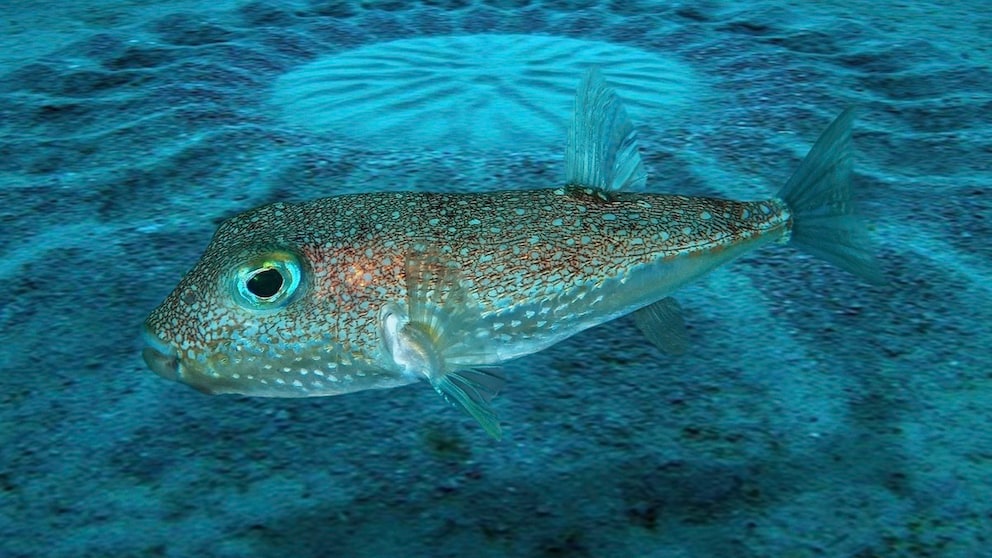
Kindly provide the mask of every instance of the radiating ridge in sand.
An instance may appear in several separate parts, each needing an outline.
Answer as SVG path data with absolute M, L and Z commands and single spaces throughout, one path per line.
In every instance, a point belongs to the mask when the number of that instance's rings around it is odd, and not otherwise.
M 675 59 L 625 45 L 552 36 L 482 34 L 406 39 L 378 43 L 326 56 L 280 77 L 272 99 L 290 122 L 309 129 L 379 144 L 443 148 L 462 146 L 497 149 L 556 145 L 563 142 L 578 79 L 589 66 L 599 66 L 624 99 L 634 122 L 681 112 L 697 97 L 698 81 L 689 68 Z

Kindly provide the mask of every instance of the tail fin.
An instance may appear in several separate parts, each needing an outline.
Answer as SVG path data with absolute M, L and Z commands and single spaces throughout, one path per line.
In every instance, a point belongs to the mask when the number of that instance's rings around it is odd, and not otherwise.
M 865 226 L 855 213 L 851 200 L 851 127 L 854 116 L 854 110 L 849 108 L 836 118 L 822 134 L 789 180 L 777 195 L 788 205 L 793 217 L 791 241 L 809 253 L 826 260 L 876 285 L 883 281 L 872 252 Z

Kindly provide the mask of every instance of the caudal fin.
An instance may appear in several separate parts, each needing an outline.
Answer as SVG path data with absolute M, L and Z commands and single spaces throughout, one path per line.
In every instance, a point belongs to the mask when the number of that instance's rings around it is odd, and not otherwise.
M 789 180 L 777 195 L 786 202 L 793 216 L 791 241 L 809 253 L 824 259 L 872 283 L 883 282 L 872 251 L 865 225 L 855 213 L 851 199 L 851 169 L 852 165 L 851 132 L 854 111 L 850 107 L 834 120 L 822 134 Z

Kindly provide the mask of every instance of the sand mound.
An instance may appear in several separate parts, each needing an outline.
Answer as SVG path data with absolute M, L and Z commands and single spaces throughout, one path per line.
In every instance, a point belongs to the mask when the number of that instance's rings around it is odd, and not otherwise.
M 681 62 L 636 48 L 609 43 L 548 36 L 480 34 L 397 40 L 369 45 L 324 57 L 280 77 L 272 99 L 291 123 L 322 133 L 339 134 L 378 145 L 449 148 L 456 146 L 501 149 L 560 145 L 564 140 L 576 84 L 587 67 L 597 64 L 625 100 L 635 123 L 682 110 L 696 96 L 697 80 Z

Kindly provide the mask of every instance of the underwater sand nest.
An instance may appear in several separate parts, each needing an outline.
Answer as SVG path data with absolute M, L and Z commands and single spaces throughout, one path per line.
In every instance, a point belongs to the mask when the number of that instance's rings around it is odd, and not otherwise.
M 697 81 L 685 63 L 626 45 L 549 36 L 480 34 L 407 39 L 378 43 L 329 55 L 279 77 L 271 99 L 289 123 L 317 132 L 343 136 L 356 143 L 392 147 L 407 147 L 493 149 L 551 147 L 563 144 L 577 84 L 586 69 L 596 64 L 624 100 L 634 122 L 640 124 L 686 110 L 696 97 Z

